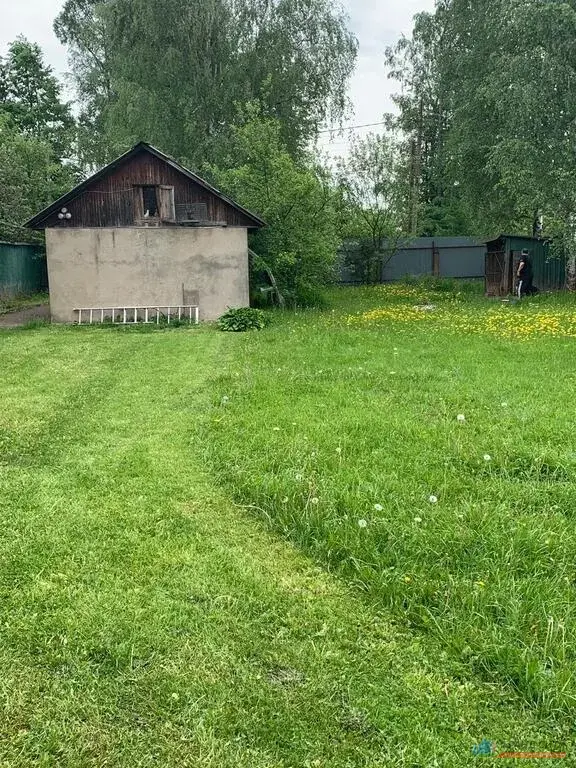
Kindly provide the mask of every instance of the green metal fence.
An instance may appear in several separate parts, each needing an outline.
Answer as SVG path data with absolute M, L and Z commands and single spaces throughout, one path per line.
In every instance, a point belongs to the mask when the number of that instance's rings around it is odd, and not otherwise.
M 45 253 L 43 248 L 38 245 L 23 243 L 14 243 L 0 242 L 0 298 L 6 298 L 21 294 L 32 294 L 48 290 L 48 278 Z
M 534 283 L 542 290 L 561 290 L 565 288 L 566 284 L 566 258 L 560 255 L 554 256 L 549 254 L 544 254 L 542 258 L 535 259 L 534 268 Z

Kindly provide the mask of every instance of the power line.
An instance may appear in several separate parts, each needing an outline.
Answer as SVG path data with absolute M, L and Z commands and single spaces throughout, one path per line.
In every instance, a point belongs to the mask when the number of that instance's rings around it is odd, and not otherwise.
M 320 134 L 341 132 L 339 131 L 355 130 L 363 128 L 385 125 L 387 121 L 382 121 L 380 122 L 351 126 L 346 126 L 339 128 L 323 129 L 317 132 Z

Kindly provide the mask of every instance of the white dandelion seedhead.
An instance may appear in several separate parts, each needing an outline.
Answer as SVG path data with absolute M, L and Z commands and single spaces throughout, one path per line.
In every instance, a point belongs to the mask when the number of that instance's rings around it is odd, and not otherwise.
M 484 457 L 483 456 L 485 462 L 489 462 L 493 459 L 492 458 L 489 454 L 485 454 Z
M 422 518 L 420 517 L 415 517 L 414 520 L 415 523 L 420 523 L 422 522 Z
M 457 421 L 460 423 L 464 423 L 466 420 L 466 418 L 464 414 L 459 414 L 457 417 Z
M 336 453 L 339 454 L 343 453 L 342 452 L 342 448 L 341 447 L 337 447 L 336 449 Z
M 374 507 L 375 511 L 380 512 L 382 512 L 384 508 L 381 504 L 378 503 L 374 505 Z
M 429 500 L 430 503 L 432 504 L 436 504 L 438 503 L 438 499 L 437 496 L 433 495 L 430 495 Z
M 361 528 L 367 528 L 368 524 L 368 523 L 365 519 L 362 519 L 358 520 L 358 526 Z
M 503 402 L 501 405 L 502 408 L 506 408 L 508 407 L 508 403 L 507 402 Z
M 280 428 L 281 427 L 274 427 L 273 430 L 275 432 L 277 432 L 281 431 Z
M 295 480 L 299 482 L 303 480 L 303 475 L 299 473 L 295 475 Z
M 316 497 L 314 497 L 310 499 L 310 503 L 313 505 L 318 505 L 319 503 L 319 499 Z

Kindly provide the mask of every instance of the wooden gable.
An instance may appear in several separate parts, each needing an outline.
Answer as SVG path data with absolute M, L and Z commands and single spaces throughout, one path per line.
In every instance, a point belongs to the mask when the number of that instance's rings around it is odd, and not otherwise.
M 193 224 L 254 228 L 263 226 L 263 221 L 221 193 L 199 177 L 148 145 L 140 144 L 67 194 L 28 222 L 27 226 L 38 229 L 53 227 L 114 227 L 139 226 L 149 222 L 164 225 Z

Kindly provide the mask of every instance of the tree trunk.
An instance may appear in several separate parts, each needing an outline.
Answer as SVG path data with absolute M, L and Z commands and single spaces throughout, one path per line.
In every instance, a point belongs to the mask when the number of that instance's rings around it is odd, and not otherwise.
M 570 215 L 569 220 L 566 242 L 566 254 L 567 258 L 566 267 L 566 286 L 569 291 L 576 292 L 576 215 Z
M 412 183 L 410 207 L 410 217 L 409 230 L 412 235 L 416 235 L 418 230 L 419 216 L 419 211 L 421 199 L 421 189 L 423 142 L 423 135 L 424 131 L 423 124 L 423 101 L 421 98 L 419 108 L 418 121 L 416 139 L 414 146 L 412 161 Z

